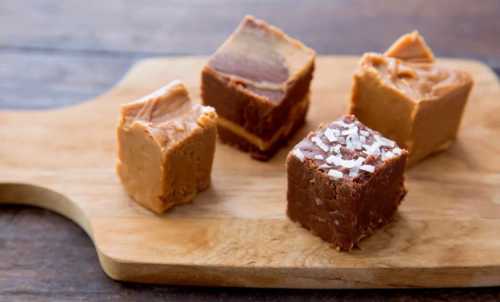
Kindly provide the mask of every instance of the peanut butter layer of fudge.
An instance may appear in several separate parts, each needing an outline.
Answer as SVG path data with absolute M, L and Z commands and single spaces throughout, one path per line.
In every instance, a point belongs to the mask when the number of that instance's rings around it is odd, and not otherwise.
M 292 149 L 287 158 L 287 176 L 288 180 L 287 197 L 287 213 L 290 219 L 301 224 L 305 228 L 334 246 L 337 250 L 348 251 L 357 246 L 360 241 L 390 221 L 406 193 L 403 176 L 407 157 L 407 151 L 398 147 L 395 142 L 370 129 L 361 123 L 353 115 L 347 115 L 310 133 Z
M 391 46 L 385 54 L 369 53 L 363 55 L 358 69 L 354 75 L 350 108 L 350 113 L 355 115 L 361 122 L 394 140 L 409 152 L 408 165 L 412 165 L 431 154 L 444 150 L 455 140 L 465 106 L 473 84 L 471 76 L 466 72 L 449 68 L 436 63 L 432 52 L 418 32 L 413 32 L 402 37 Z
M 117 172 L 125 189 L 134 200 L 143 206 L 157 213 L 161 213 L 175 205 L 192 201 L 196 194 L 209 186 L 216 139 L 216 120 L 217 116 L 213 108 L 192 103 L 185 87 L 181 82 L 176 81 L 137 101 L 122 106 L 120 119 L 117 131 L 118 155 Z
M 261 160 L 267 160 L 303 125 L 309 105 L 309 89 L 314 70 L 315 52 L 298 41 L 288 36 L 279 29 L 247 15 L 238 27 L 209 60 L 202 72 L 202 98 L 204 104 L 214 107 L 219 115 L 218 124 L 219 135 L 222 141 L 250 153 L 252 157 Z

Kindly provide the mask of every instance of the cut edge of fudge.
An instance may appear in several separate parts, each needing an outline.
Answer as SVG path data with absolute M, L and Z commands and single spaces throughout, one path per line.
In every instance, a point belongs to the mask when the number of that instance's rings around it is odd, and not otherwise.
M 237 125 L 230 121 L 219 118 L 218 121 L 218 134 L 223 143 L 231 145 L 241 150 L 250 154 L 252 158 L 263 161 L 269 160 L 282 147 L 287 145 L 288 141 L 305 123 L 310 102 L 308 97 L 305 102 L 301 102 L 300 106 L 293 107 L 291 115 L 295 117 L 290 119 L 277 132 L 276 131 L 270 140 L 266 141 L 240 127 L 235 127 Z
M 116 171 L 126 191 L 136 202 L 157 213 L 161 213 L 175 205 L 192 201 L 196 194 L 209 186 L 216 139 L 216 122 L 217 116 L 213 108 L 192 103 L 185 86 L 179 81 L 175 81 L 136 101 L 121 106 L 121 115 L 117 131 L 118 147 L 117 145 L 118 158 L 116 165 Z
M 253 133 L 250 132 L 239 125 L 229 120 L 219 117 L 218 122 L 219 136 L 224 143 L 232 145 L 243 151 L 248 152 L 255 159 L 266 161 L 270 159 L 279 149 L 287 143 L 289 138 L 293 136 L 297 130 L 301 128 L 304 124 L 310 103 L 309 94 L 301 101 L 291 108 L 286 121 L 278 130 L 274 132 L 270 139 L 266 140 Z
M 370 235 L 377 229 L 390 222 L 406 192 L 403 175 L 407 154 L 406 150 L 399 148 L 395 142 L 384 137 L 360 123 L 354 116 L 345 116 L 329 124 L 324 124 L 307 136 L 290 151 L 287 160 L 288 194 L 287 214 L 291 220 L 297 222 L 314 234 L 333 245 L 337 250 L 348 251 L 357 245 L 360 240 Z
M 418 31 L 413 31 L 413 32 L 406 34 L 402 36 L 389 47 L 384 54 L 384 56 L 392 57 L 400 59 L 405 61 L 420 62 L 425 62 L 430 63 L 434 62 L 434 55 L 432 51 Z

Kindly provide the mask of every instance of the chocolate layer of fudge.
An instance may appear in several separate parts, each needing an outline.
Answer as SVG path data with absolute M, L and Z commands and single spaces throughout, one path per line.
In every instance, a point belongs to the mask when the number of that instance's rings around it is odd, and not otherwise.
M 207 188 L 210 183 L 210 177 L 215 148 L 216 134 L 216 114 L 213 108 L 192 103 L 185 87 L 181 82 L 176 81 L 137 101 L 122 106 L 119 124 L 117 129 L 118 151 L 117 172 L 126 191 L 136 202 L 157 213 L 161 213 L 175 205 L 190 202 L 198 192 Z
M 290 219 L 298 223 L 339 250 L 348 251 L 358 245 L 359 241 L 390 221 L 406 193 L 403 175 L 407 157 L 407 151 L 398 147 L 395 142 L 366 127 L 353 116 L 345 116 L 310 133 L 292 149 L 287 158 L 287 174 L 288 180 L 287 201 L 287 213 Z
M 408 165 L 412 165 L 431 154 L 446 149 L 455 139 L 466 103 L 473 84 L 471 76 L 466 72 L 448 68 L 435 63 L 434 56 L 422 37 L 416 31 L 402 37 L 383 54 L 367 53 L 361 59 L 358 69 L 354 75 L 350 108 L 350 113 L 356 115 L 361 122 L 394 140 L 401 146 L 407 149 L 409 153 Z
M 215 108 L 219 116 L 218 123 L 219 135 L 222 142 L 230 144 L 250 153 L 255 159 L 268 160 L 304 122 L 309 104 L 309 87 L 313 76 L 315 52 L 298 41 L 288 36 L 279 29 L 247 15 L 235 31 L 212 56 L 202 71 L 202 102 Z

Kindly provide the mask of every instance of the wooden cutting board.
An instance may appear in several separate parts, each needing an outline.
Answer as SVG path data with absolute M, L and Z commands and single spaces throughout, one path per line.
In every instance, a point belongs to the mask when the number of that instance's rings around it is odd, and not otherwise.
M 446 152 L 430 158 L 407 172 L 408 193 L 393 223 L 362 242 L 360 249 L 347 253 L 339 253 L 285 217 L 286 181 L 284 162 L 288 149 L 318 123 L 335 119 L 345 111 L 353 72 L 357 61 L 355 57 L 327 56 L 318 58 L 312 90 L 312 104 L 306 127 L 295 137 L 291 145 L 280 152 L 272 161 L 265 163 L 251 160 L 248 155 L 218 143 L 214 163 L 212 188 L 198 196 L 193 204 L 178 207 L 159 217 L 129 200 L 120 185 L 114 171 L 115 153 L 115 129 L 120 104 L 133 100 L 175 79 L 185 80 L 193 97 L 199 98 L 200 69 L 207 58 L 152 59 L 139 62 L 109 93 L 77 106 L 47 111 L 0 111 L 0 202 L 30 204 L 53 210 L 73 220 L 83 228 L 93 240 L 103 269 L 113 279 L 137 282 L 226 286 L 311 288 L 443 287 L 500 285 L 500 88 L 496 77 L 492 71 L 478 62 L 458 60 L 444 60 L 445 64 L 466 70 L 473 74 L 476 82 L 464 119 L 458 141 Z

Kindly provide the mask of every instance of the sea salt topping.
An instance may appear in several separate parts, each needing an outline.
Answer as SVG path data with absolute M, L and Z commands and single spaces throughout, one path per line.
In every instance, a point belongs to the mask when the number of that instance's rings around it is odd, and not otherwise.
M 338 121 L 333 122 L 327 127 L 310 136 L 297 145 L 296 149 L 302 149 L 298 151 L 293 151 L 295 156 L 301 160 L 307 158 L 316 160 L 319 169 L 325 172 L 331 177 L 336 178 L 349 177 L 354 178 L 364 173 L 374 173 L 380 163 L 386 160 L 402 154 L 405 151 L 398 147 L 394 141 L 381 136 L 378 132 L 370 130 L 351 116 Z M 370 163 L 367 162 L 369 157 Z
M 366 145 L 366 144 L 362 146 L 365 150 L 364 152 L 368 155 L 378 156 L 380 153 L 380 145 L 376 142 L 375 142 L 371 145 Z
M 326 162 L 329 164 L 331 164 L 335 165 L 340 166 L 342 162 L 342 160 L 341 156 L 334 155 L 330 155 L 330 156 L 326 158 Z
M 346 130 L 343 130 L 341 133 L 341 135 L 347 136 L 348 135 L 357 134 L 358 130 L 358 127 L 357 126 L 353 126 Z
M 357 167 L 352 167 L 354 168 L 350 169 L 349 174 L 350 177 L 357 177 L 359 174 L 359 168 Z
M 296 157 L 302 162 L 303 162 L 305 158 L 304 154 L 299 148 L 295 148 L 292 152 L 292 154 Z
M 344 160 L 341 156 L 337 155 L 330 155 L 326 160 L 327 164 L 332 164 L 336 166 L 339 166 L 347 168 L 351 168 L 358 167 L 364 162 L 365 158 L 361 157 L 358 158 L 354 160 Z
M 319 137 L 315 136 L 314 135 L 311 139 L 312 142 L 314 143 L 325 152 L 328 152 L 329 148 Z
M 367 172 L 372 173 L 375 171 L 375 167 L 372 165 L 361 165 L 359 169 Z
M 380 145 L 385 146 L 392 148 L 395 147 L 395 142 L 391 140 L 381 136 L 377 135 L 375 135 L 375 138 Z
M 330 152 L 333 152 L 339 154 L 341 151 L 341 147 L 340 145 L 336 145 L 330 148 Z
M 323 164 L 318 167 L 318 168 L 324 170 L 329 169 L 332 167 L 327 164 Z
M 342 166 L 348 168 L 358 168 L 364 162 L 365 158 L 361 157 L 360 157 L 355 160 L 343 160 Z
M 337 140 L 336 134 L 335 133 L 332 129 L 328 128 L 327 128 L 324 133 L 327 138 L 329 142 L 336 142 Z
M 318 154 L 317 153 L 314 157 L 314 159 L 319 160 L 324 160 L 324 157 L 322 155 Z
M 393 152 L 389 151 L 382 153 L 381 157 L 384 161 L 391 158 L 396 156 Z
M 319 206 L 323 204 L 321 203 L 323 203 L 321 199 L 317 198 L 315 198 L 315 202 L 317 206 L 318 205 Z
M 328 175 L 332 177 L 337 179 L 342 178 L 343 178 L 343 173 L 339 171 L 332 169 L 330 171 L 329 169 Z
M 361 150 L 363 145 L 360 140 L 359 136 L 356 134 L 358 133 L 354 133 L 347 136 L 346 141 L 346 147 L 350 150 Z

